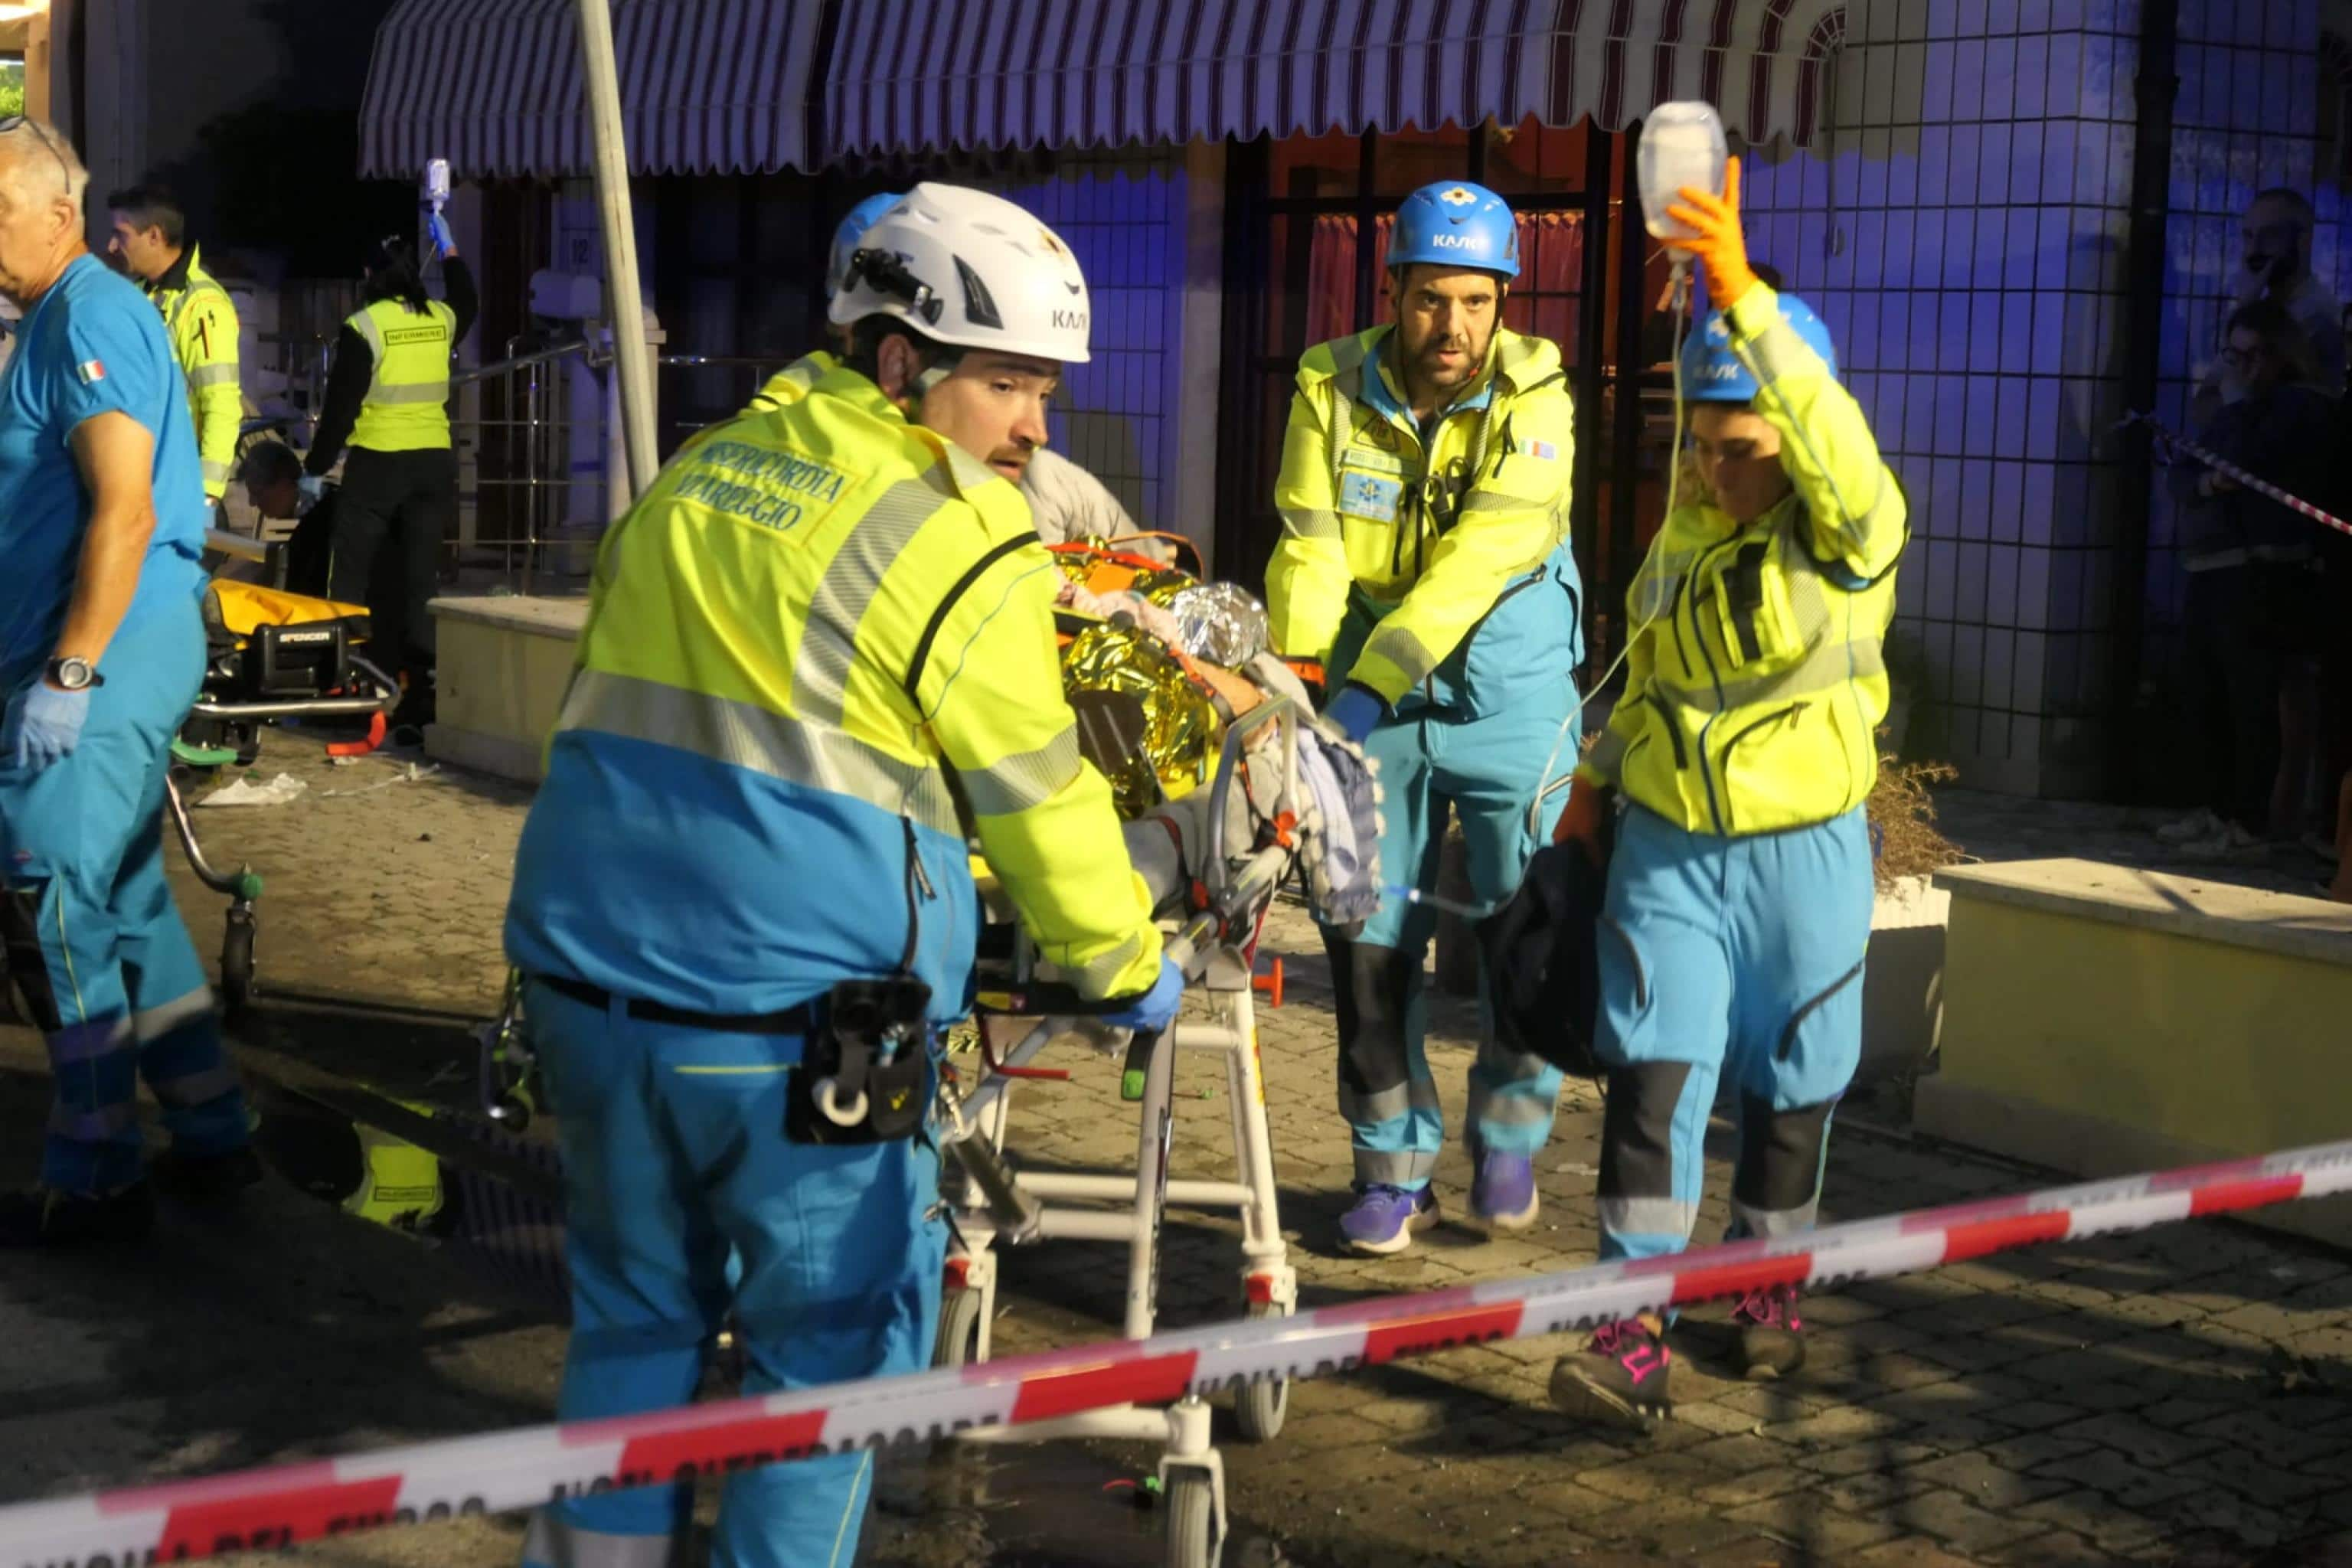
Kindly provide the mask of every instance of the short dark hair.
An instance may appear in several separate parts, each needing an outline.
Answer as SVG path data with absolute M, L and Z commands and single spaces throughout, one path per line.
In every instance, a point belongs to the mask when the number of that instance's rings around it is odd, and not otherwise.
M 402 234 L 393 232 L 370 246 L 365 260 L 362 293 L 362 302 L 370 304 L 388 300 L 397 300 L 412 311 L 421 313 L 427 310 L 431 300 L 423 281 L 422 263 L 414 242 Z
M 2274 186 L 2259 190 L 2248 204 L 2248 211 L 2266 202 L 2285 206 L 2291 213 L 2296 225 L 2307 232 L 2315 223 L 2315 210 L 2310 200 L 2300 191 L 2285 186 Z
M 1786 291 L 1783 277 L 1777 268 L 1751 257 L 1749 262 L 1750 269 L 1757 279 L 1776 292 Z
M 2280 380 L 2289 382 L 2315 380 L 2308 336 L 2284 306 L 2275 300 L 2260 299 L 2240 306 L 2226 319 L 2224 336 L 2242 331 L 2256 333 L 2263 341 L 2265 350 L 2281 364 Z
M 299 480 L 303 471 L 303 460 L 289 445 L 274 439 L 257 442 L 247 450 L 238 466 L 237 476 L 238 481 L 248 486 L 268 485 Z
M 109 195 L 108 209 L 130 219 L 135 229 L 157 228 L 164 243 L 176 248 L 185 244 L 187 226 L 184 206 L 168 188 L 157 184 L 140 184 Z
M 906 336 L 918 350 L 926 367 L 960 359 L 961 352 L 940 343 L 899 317 L 879 312 L 863 317 L 850 326 L 847 348 L 840 363 L 878 384 L 878 351 L 883 341 L 891 336 Z

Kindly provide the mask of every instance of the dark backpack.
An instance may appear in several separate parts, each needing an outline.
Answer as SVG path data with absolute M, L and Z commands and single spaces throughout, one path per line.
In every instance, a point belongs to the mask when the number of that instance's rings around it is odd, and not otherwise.
M 1489 992 L 1497 1042 L 1511 1049 L 1530 1053 L 1576 1077 L 1598 1077 L 1604 1070 L 1594 1055 L 1600 997 L 1597 934 L 1607 888 L 1606 867 L 1595 867 L 1580 844 L 1548 845 L 1535 854 L 1512 900 L 1480 930 L 1483 960 L 1488 966 Z

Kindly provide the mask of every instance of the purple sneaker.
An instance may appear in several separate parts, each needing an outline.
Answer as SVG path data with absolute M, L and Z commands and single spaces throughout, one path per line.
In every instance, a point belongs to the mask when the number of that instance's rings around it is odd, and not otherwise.
M 1364 1185 L 1355 1205 L 1340 1218 L 1339 1228 L 1346 1246 L 1358 1252 L 1379 1255 L 1398 1253 L 1410 1246 L 1413 1233 L 1434 1226 L 1439 1216 L 1435 1197 L 1427 1186 L 1410 1192 L 1387 1183 Z
M 1802 1367 L 1807 1355 L 1796 1288 L 1782 1285 L 1748 1292 L 1735 1310 L 1731 1318 L 1738 1334 L 1738 1348 L 1745 1378 L 1766 1382 L 1792 1373 Z
M 1479 1153 L 1471 1192 L 1471 1206 L 1477 1219 L 1500 1231 L 1520 1231 L 1533 1225 L 1539 1206 L 1531 1160 L 1529 1156 L 1488 1151 Z
M 1583 1351 L 1564 1357 L 1555 1365 L 1549 1387 L 1553 1405 L 1571 1415 L 1644 1429 L 1651 1419 L 1671 1414 L 1668 1384 L 1673 1357 L 1662 1333 L 1654 1332 L 1636 1318 L 1601 1325 Z

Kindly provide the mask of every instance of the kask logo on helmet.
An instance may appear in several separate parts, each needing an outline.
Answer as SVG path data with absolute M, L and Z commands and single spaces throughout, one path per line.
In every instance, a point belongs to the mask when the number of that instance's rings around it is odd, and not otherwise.
M 1057 309 L 1052 311 L 1052 323 L 1055 330 L 1083 332 L 1088 329 L 1088 311 Z
M 1483 251 L 1488 247 L 1484 236 L 1472 234 L 1439 233 L 1430 236 L 1429 242 L 1433 247 L 1474 251 Z

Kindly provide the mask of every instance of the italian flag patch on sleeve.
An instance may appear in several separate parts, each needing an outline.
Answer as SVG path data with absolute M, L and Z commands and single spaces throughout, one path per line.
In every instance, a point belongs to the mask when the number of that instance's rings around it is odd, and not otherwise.
M 84 385 L 99 383 L 105 379 L 106 372 L 102 361 L 96 359 L 79 363 L 75 367 L 78 377 Z

